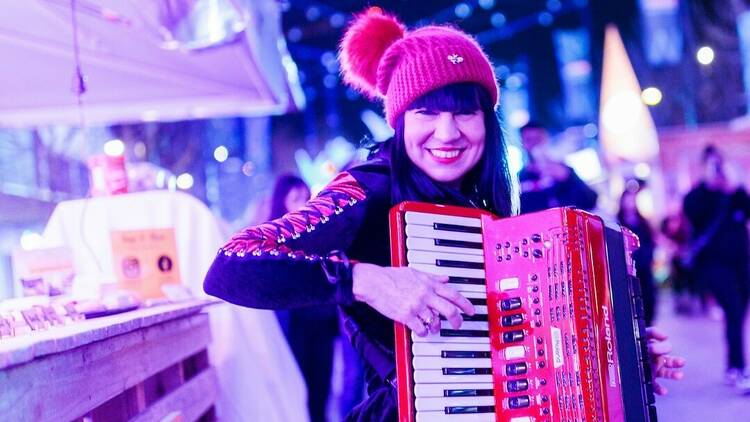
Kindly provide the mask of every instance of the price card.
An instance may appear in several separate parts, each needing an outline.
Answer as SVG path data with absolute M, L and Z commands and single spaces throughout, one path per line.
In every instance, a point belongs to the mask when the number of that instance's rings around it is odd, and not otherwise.
M 113 264 L 119 287 L 137 294 L 142 299 L 158 298 L 164 297 L 162 286 L 180 283 L 174 228 L 166 229 L 158 229 L 115 231 L 111 231 L 112 241 Z

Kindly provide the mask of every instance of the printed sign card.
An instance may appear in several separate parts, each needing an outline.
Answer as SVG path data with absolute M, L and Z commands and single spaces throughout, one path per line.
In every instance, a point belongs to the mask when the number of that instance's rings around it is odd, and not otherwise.
M 70 292 L 74 275 L 73 259 L 71 250 L 66 247 L 58 247 L 54 248 L 39 248 L 28 250 L 17 248 L 12 251 L 12 263 L 15 279 L 19 286 L 16 290 L 16 294 L 26 296 L 45 295 L 53 296 L 71 293 Z
M 142 299 L 158 298 L 165 297 L 161 286 L 181 283 L 180 279 L 174 228 L 156 229 L 115 231 L 111 231 L 112 241 L 113 263 L 119 287 L 137 294 Z

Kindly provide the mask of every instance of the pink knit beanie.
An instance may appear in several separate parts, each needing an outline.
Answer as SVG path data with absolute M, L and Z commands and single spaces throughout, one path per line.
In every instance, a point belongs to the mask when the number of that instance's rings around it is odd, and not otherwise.
M 380 8 L 373 7 L 356 17 L 344 35 L 339 48 L 340 59 L 344 81 L 372 99 L 383 98 L 387 122 L 393 127 L 396 119 L 414 100 L 431 91 L 453 83 L 474 82 L 485 88 L 491 96 L 493 104 L 497 105 L 499 94 L 492 65 L 477 42 L 464 32 L 447 26 L 428 26 L 409 32 L 395 17 L 384 14 Z

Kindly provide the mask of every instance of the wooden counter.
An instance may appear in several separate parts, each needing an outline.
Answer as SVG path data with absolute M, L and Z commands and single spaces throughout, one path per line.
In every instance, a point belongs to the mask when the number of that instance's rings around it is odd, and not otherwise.
M 86 321 L 12 338 L 0 339 L 0 414 L 3 420 L 14 421 L 119 421 L 131 420 L 146 421 L 174 421 L 214 420 L 213 405 L 217 393 L 215 373 L 208 360 L 207 347 L 211 340 L 208 316 L 200 310 L 210 302 L 195 301 L 177 304 L 164 305 Z

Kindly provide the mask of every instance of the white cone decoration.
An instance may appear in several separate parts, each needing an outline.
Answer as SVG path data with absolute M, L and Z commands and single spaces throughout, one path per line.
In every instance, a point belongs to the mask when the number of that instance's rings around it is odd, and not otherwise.
M 605 36 L 600 108 L 600 142 L 606 158 L 611 163 L 625 160 L 632 162 L 648 162 L 658 157 L 659 147 L 657 133 L 648 108 L 641 100 L 641 89 L 617 28 L 611 24 L 606 30 Z

